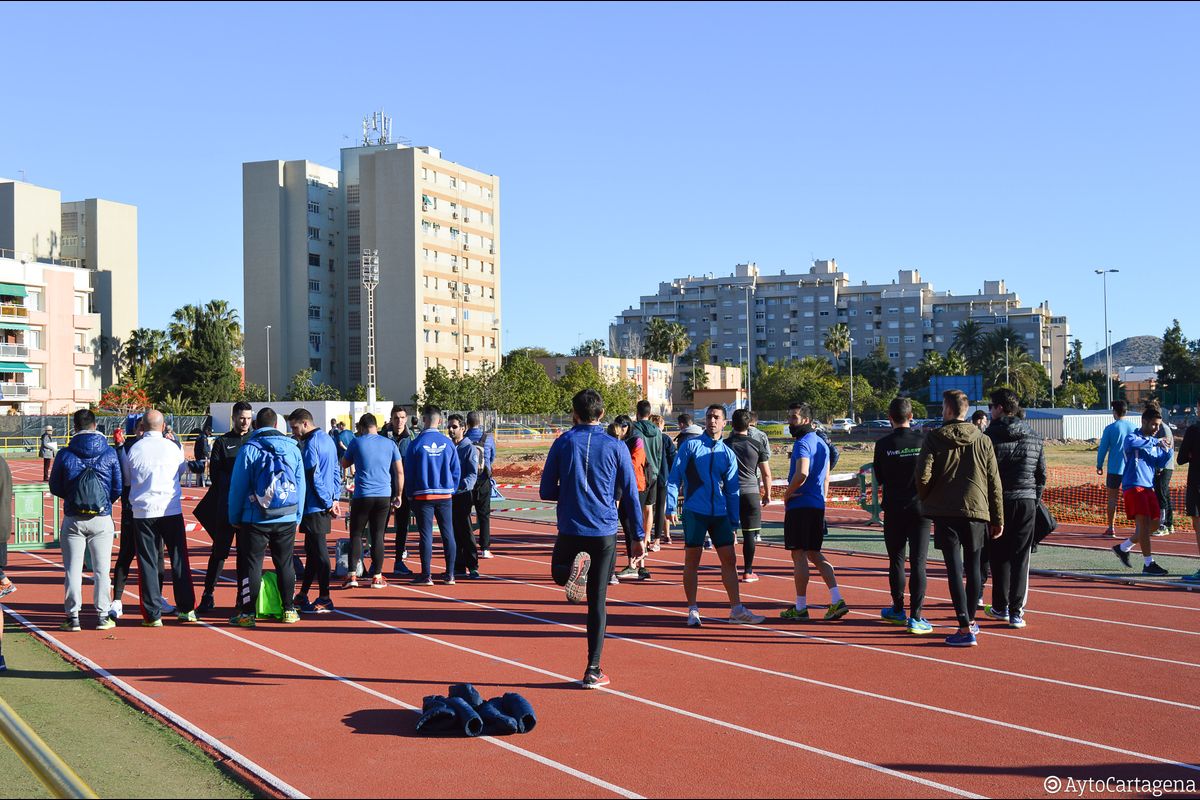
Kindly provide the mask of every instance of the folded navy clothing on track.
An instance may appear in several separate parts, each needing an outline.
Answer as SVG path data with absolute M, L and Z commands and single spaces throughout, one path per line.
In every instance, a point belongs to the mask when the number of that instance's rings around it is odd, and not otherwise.
M 519 722 L 514 718 L 503 712 L 499 706 L 499 698 L 481 704 L 476 710 L 483 722 L 485 733 L 492 735 L 504 735 L 519 733 Z
M 442 732 L 454 729 L 457 725 L 457 715 L 454 709 L 448 705 L 445 697 L 438 695 L 431 695 L 423 698 L 422 714 L 416 725 L 416 731 L 433 732 Z
M 479 714 L 461 697 L 450 697 L 445 700 L 445 705 L 451 709 L 455 716 L 457 726 L 461 727 L 466 736 L 473 737 L 483 732 L 484 724 Z
M 536 717 L 530 703 L 522 695 L 515 693 L 506 693 L 500 698 L 499 707 L 503 712 L 517 720 L 518 724 L 518 732 L 523 733 L 531 732 L 536 724 Z
M 448 693 L 448 697 L 457 697 L 465 700 L 467 704 L 473 708 L 478 708 L 484 701 L 482 697 L 472 684 L 468 683 L 461 683 L 450 685 Z

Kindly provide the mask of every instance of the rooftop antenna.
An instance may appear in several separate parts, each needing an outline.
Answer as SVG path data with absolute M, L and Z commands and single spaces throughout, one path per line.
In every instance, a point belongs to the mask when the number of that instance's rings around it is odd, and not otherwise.
M 372 113 L 370 117 L 364 117 L 362 123 L 362 146 L 383 145 L 389 143 L 391 136 L 391 117 L 381 110 Z

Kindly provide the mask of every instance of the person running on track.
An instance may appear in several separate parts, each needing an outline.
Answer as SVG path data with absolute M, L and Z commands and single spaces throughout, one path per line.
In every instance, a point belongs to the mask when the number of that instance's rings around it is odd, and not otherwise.
M 209 463 L 210 487 L 197 509 L 196 516 L 212 539 L 213 544 L 208 561 L 202 597 L 196 611 L 200 614 L 210 614 L 215 608 L 214 592 L 217 581 L 222 571 L 234 540 L 234 530 L 228 520 L 228 499 L 230 482 L 239 449 L 250 436 L 253 419 L 252 407 L 248 402 L 240 401 L 233 404 L 230 430 L 217 438 L 211 450 Z
M 1185 511 L 1191 520 L 1198 547 L 1200 549 L 1200 420 L 1188 427 L 1177 451 L 1177 463 L 1182 466 L 1199 462 L 1187 470 L 1185 496 Z M 1180 579 L 1185 583 L 1200 584 L 1200 568 L 1194 573 L 1184 576 Z M 1200 400 L 1196 404 L 1200 408 Z
M 355 479 L 350 513 L 348 570 L 343 589 L 358 588 L 357 569 L 362 557 L 362 535 L 369 527 L 371 554 L 371 589 L 380 589 L 388 587 L 384 576 L 386 523 L 390 510 L 399 508 L 404 484 L 404 474 L 400 452 L 395 443 L 379 434 L 377 420 L 373 414 L 365 413 L 358 422 L 365 432 L 350 442 L 340 463 L 344 469 L 352 468 Z
M 926 587 L 926 565 L 931 526 L 929 520 L 922 515 L 915 484 L 915 464 L 925 438 L 923 432 L 912 428 L 912 405 L 908 398 L 897 397 L 891 401 L 888 412 L 893 431 L 876 442 L 872 464 L 874 477 L 882 492 L 883 536 L 889 560 L 889 582 L 892 598 L 892 607 L 881 610 L 881 618 L 888 623 L 906 626 L 909 633 L 922 636 L 933 632 L 933 627 L 922 616 Z M 911 572 L 909 587 L 909 615 L 904 613 L 905 571 L 905 554 L 907 548 Z
M 755 550 L 762 527 L 762 509 L 764 498 L 769 500 L 771 481 L 769 445 L 764 445 L 763 439 L 756 438 L 750 432 L 750 412 L 744 409 L 734 410 L 732 418 L 732 433 L 723 441 L 734 453 L 738 463 L 739 499 L 739 514 L 743 537 L 743 567 L 742 582 L 751 583 L 760 580 L 753 570 Z
M 299 529 L 304 535 L 305 560 L 300 590 L 294 601 L 295 608 L 304 613 L 329 613 L 335 609 L 330 596 L 330 570 L 328 541 L 333 519 L 341 516 L 341 468 L 336 456 L 336 447 L 331 437 L 316 425 L 311 413 L 301 407 L 293 411 L 288 418 L 291 429 L 300 446 L 306 486 L 305 501 Z M 308 602 L 308 592 L 316 578 L 319 593 L 315 602 Z
M 1165 438 L 1157 438 L 1162 415 L 1157 405 L 1151 402 L 1146 404 L 1140 430 L 1130 434 L 1124 440 L 1125 469 L 1122 484 L 1125 513 L 1135 523 L 1135 534 L 1112 548 L 1125 567 L 1131 567 L 1129 553 L 1136 542 L 1140 543 L 1144 563 L 1142 574 L 1162 577 L 1170 573 L 1154 561 L 1151 546 L 1152 533 L 1157 526 L 1161 511 L 1154 489 L 1155 473 L 1169 463 L 1173 453 L 1170 442 Z
M 1097 449 L 1096 474 L 1102 476 L 1105 472 L 1105 463 L 1107 458 L 1106 490 L 1107 494 L 1107 526 L 1104 534 L 1109 537 L 1115 537 L 1115 520 L 1121 492 L 1125 464 L 1124 445 L 1126 437 L 1136 431 L 1136 426 L 1130 421 L 1125 419 L 1128 407 L 1124 400 L 1116 400 L 1111 403 L 1114 420 L 1104 430 Z
M 809 565 L 816 567 L 830 591 L 830 604 L 824 616 L 825 620 L 836 620 L 846 615 L 850 610 L 841 595 L 833 566 L 824 556 L 822 548 L 827 527 L 825 517 L 825 496 L 831 457 L 829 446 L 812 425 L 812 412 L 806 403 L 793 403 L 789 409 L 789 431 L 794 439 L 790 460 L 788 484 L 785 494 L 784 545 L 791 554 L 796 595 L 795 603 L 780 614 L 782 619 L 794 621 L 808 620 L 807 591 L 810 579 Z
M 677 509 L 682 504 L 685 552 L 683 583 L 688 606 L 687 626 L 700 627 L 702 623 L 697 601 L 699 564 L 702 556 L 704 537 L 709 535 L 720 559 L 721 578 L 730 602 L 729 622 L 735 624 L 761 624 L 766 618 L 750 611 L 741 601 L 736 569 L 735 534 L 740 518 L 740 488 L 738 478 L 738 462 L 734 452 L 719 439 L 725 425 L 724 406 L 713 404 L 706 409 L 704 433 L 688 440 L 681 446 L 668 478 L 667 517 L 673 525 L 678 521 Z M 686 479 L 686 498 L 679 504 L 679 494 Z
M 602 397 L 593 389 L 584 389 L 572 398 L 573 427 L 559 436 L 551 446 L 543 471 L 538 494 L 542 500 L 556 502 L 557 532 L 551 563 L 551 576 L 557 585 L 565 587 L 567 602 L 578 603 L 586 596 L 588 661 L 581 684 L 588 689 L 610 684 L 600 665 L 606 626 L 606 592 L 615 561 L 617 528 L 623 520 L 635 533 L 634 553 L 641 555 L 645 536 L 632 460 L 626 445 L 605 434 L 599 423 L 605 411 Z

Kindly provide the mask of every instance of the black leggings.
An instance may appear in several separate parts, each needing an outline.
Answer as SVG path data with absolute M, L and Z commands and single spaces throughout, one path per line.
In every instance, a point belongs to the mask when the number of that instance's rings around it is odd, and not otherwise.
M 889 580 L 894 610 L 903 612 L 904 608 L 904 595 L 906 582 L 905 559 L 906 549 L 911 570 L 911 579 L 908 583 L 910 595 L 910 618 L 921 619 L 927 584 L 926 565 L 931 526 L 929 521 L 910 510 L 885 511 L 883 536 L 889 560 Z
M 662 539 L 665 535 L 667 531 L 667 526 L 665 510 L 666 504 L 667 487 L 665 482 L 661 481 L 658 484 L 656 502 L 653 508 L 653 539 Z
M 239 556 L 239 608 L 242 614 L 255 615 L 262 582 L 263 564 L 266 552 L 269 548 L 276 573 L 277 584 L 284 611 L 294 611 L 295 576 L 293 558 L 296 530 L 296 522 L 286 523 L 243 525 L 238 541 Z
M 588 608 L 587 616 L 588 667 L 599 667 L 606 627 L 606 599 L 608 584 L 615 560 L 616 535 L 600 536 L 580 536 L 559 533 L 552 553 L 551 572 L 554 582 L 561 586 L 566 584 L 576 555 L 583 552 L 591 557 L 587 578 L 586 591 Z
M 403 561 L 402 557 L 407 549 L 407 535 L 412 514 L 410 500 L 406 496 L 402 498 L 401 505 L 393 511 L 393 523 L 395 531 L 395 545 L 394 572 L 399 572 Z
M 204 594 L 210 594 L 214 592 L 216 583 L 223 569 L 231 548 L 235 532 L 230 526 L 224 530 L 219 530 L 209 533 L 213 543 L 207 565 L 204 587 Z
M 478 479 L 473 494 L 473 503 L 478 533 L 478 548 L 484 550 L 490 550 L 490 523 L 492 488 L 490 472 L 485 471 Z
M 349 525 L 350 550 L 349 557 L 349 574 L 353 576 L 362 557 L 362 535 L 369 526 L 371 554 L 372 555 L 370 573 L 372 577 L 381 575 L 384 569 L 385 539 L 386 525 L 390 507 L 390 497 L 379 496 L 352 498 Z
M 742 533 L 743 537 L 743 552 L 744 572 L 748 573 L 753 572 L 753 563 L 756 550 L 755 536 L 759 533 L 761 529 L 748 531 L 743 529 Z
M 982 591 L 981 568 L 982 545 L 987 536 L 986 523 L 964 519 L 934 520 L 937 546 L 942 549 L 944 562 L 947 572 L 948 586 L 959 626 L 965 629 L 974 621 L 977 609 L 977 602 Z
M 318 598 L 328 598 L 331 571 L 328 548 L 328 536 L 332 529 L 332 511 L 305 513 L 300 524 L 300 530 L 304 535 L 305 558 L 300 593 L 306 595 L 315 578 L 318 584 Z

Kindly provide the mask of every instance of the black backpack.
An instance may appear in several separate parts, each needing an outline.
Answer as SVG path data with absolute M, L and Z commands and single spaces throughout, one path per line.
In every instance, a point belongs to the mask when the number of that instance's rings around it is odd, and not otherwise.
M 109 491 L 93 464 L 87 463 L 73 485 L 70 501 L 75 506 L 78 515 L 84 517 L 94 517 L 103 514 L 109 505 Z

